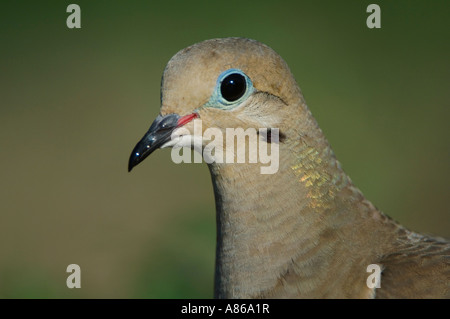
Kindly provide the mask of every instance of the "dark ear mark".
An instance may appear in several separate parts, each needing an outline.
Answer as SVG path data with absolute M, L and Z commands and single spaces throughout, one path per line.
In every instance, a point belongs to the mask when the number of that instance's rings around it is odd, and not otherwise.
M 270 128 L 266 130 L 268 131 L 267 132 L 266 139 L 267 143 L 271 143 L 272 141 L 272 132 Z M 279 132 L 279 143 L 283 143 L 286 138 L 286 135 L 280 131 Z M 258 134 L 259 136 L 260 132 L 258 129 Z

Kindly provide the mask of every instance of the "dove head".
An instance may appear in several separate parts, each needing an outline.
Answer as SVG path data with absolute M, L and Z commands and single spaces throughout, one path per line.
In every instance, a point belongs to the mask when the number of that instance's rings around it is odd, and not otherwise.
M 252 104 L 254 96 L 259 94 L 268 95 L 279 100 L 283 104 L 290 104 L 292 99 L 298 100 L 299 90 L 287 65 L 277 53 L 269 47 L 257 41 L 243 38 L 226 38 L 209 40 L 195 44 L 180 51 L 171 58 L 164 71 L 161 90 L 162 114 L 174 113 L 186 114 L 198 109 L 215 108 L 224 111 L 234 111 L 240 106 L 248 106 Z M 235 79 L 236 92 L 229 92 L 227 97 L 225 89 L 221 91 L 221 83 L 225 84 Z M 233 91 L 233 87 L 228 90 Z
M 299 127 L 292 124 L 292 119 L 300 119 L 309 113 L 299 88 L 286 63 L 273 49 L 257 41 L 243 38 L 226 38 L 208 40 L 195 44 L 180 51 L 171 58 L 164 71 L 161 89 L 161 107 L 160 114 L 148 132 L 138 144 L 130 157 L 129 171 L 155 149 L 160 147 L 171 146 L 168 142 L 171 133 L 181 127 L 192 132 L 194 119 L 199 118 L 202 122 L 202 131 L 212 127 L 225 131 L 228 128 L 244 128 L 265 129 L 279 128 L 281 136 L 289 135 L 289 130 Z

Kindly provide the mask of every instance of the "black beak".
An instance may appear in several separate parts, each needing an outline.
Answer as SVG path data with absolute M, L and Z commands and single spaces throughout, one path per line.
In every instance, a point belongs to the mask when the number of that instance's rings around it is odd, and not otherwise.
M 177 114 L 174 113 L 163 116 L 159 115 L 158 116 L 151 125 L 148 131 L 144 136 L 137 144 L 133 150 L 129 159 L 128 168 L 129 172 L 137 165 L 141 162 L 155 150 L 161 147 L 167 142 L 171 140 L 171 135 L 175 129 L 182 126 L 199 117 L 198 113 L 195 112 L 181 117 Z
M 178 124 L 180 117 L 178 114 L 169 114 L 164 116 L 158 115 L 158 116 L 151 125 L 148 131 L 144 136 L 137 144 L 134 148 L 129 159 L 128 170 L 129 172 L 137 165 L 141 162 L 154 151 L 170 140 L 172 132 L 181 125 Z

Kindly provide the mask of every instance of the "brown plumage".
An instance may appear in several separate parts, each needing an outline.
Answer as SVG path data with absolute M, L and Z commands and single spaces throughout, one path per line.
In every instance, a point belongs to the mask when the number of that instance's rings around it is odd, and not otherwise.
M 217 240 L 215 286 L 215 297 L 223 298 L 450 298 L 450 243 L 408 231 L 376 209 L 353 184 L 341 168 L 322 132 L 308 109 L 301 92 L 288 67 L 279 55 L 267 46 L 256 41 L 242 38 L 227 38 L 204 41 L 178 52 L 169 62 L 164 72 L 161 91 L 161 114 L 132 153 L 129 165 L 129 171 L 156 148 L 174 145 L 170 141 L 170 134 L 181 127 L 193 134 L 194 118 L 202 119 L 202 131 L 214 127 L 226 134 L 226 128 L 279 128 L 281 138 L 279 143 L 279 168 L 276 174 L 261 174 L 260 168 L 265 165 L 258 163 L 215 163 L 209 164 L 215 194 L 217 221 Z M 218 77 L 230 68 L 240 70 L 251 80 L 254 90 L 230 106 L 217 103 Z M 367 265 L 378 264 L 382 270 L 381 288 L 369 288 Z

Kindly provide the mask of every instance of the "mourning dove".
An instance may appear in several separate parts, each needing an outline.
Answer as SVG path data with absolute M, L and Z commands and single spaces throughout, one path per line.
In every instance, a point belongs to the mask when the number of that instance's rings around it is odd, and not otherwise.
M 259 145 L 269 147 L 276 144 L 278 148 L 279 166 L 274 174 L 262 174 L 263 163 L 213 162 L 209 164 L 216 204 L 217 234 L 215 282 L 214 292 L 216 298 L 450 298 L 450 242 L 418 234 L 406 229 L 375 208 L 352 183 L 339 164 L 321 130 L 308 109 L 300 89 L 284 60 L 269 47 L 257 41 L 243 38 L 225 38 L 204 41 L 181 50 L 167 64 L 162 78 L 160 114 L 132 152 L 129 162 L 129 171 L 156 149 L 175 145 L 177 141 L 186 146 L 195 139 L 194 127 L 197 120 L 201 120 L 202 134 L 209 128 L 215 128 L 226 134 L 227 128 L 265 129 L 265 137 L 258 140 Z M 278 128 L 278 139 L 271 140 L 270 131 Z M 207 139 L 200 139 L 202 147 L 207 146 Z M 183 128 L 183 134 L 174 134 Z

